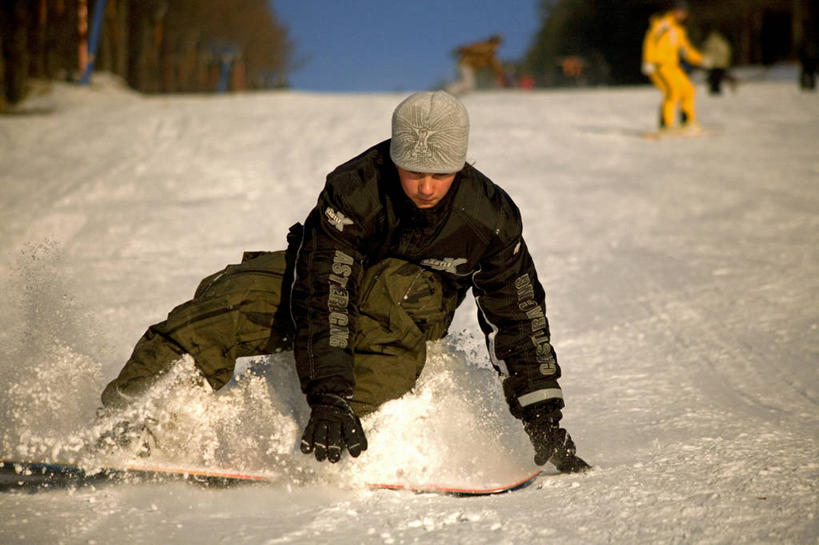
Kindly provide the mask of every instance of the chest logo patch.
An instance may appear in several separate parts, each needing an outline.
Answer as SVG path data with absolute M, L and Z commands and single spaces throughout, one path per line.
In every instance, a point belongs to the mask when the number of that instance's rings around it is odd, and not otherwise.
M 352 225 L 354 222 L 350 219 L 340 212 L 338 212 L 331 208 L 327 207 L 324 212 L 325 216 L 331 225 L 337 229 L 341 233 L 346 225 Z
M 436 270 L 447 272 L 453 274 L 457 274 L 457 266 L 467 263 L 467 259 L 463 258 L 454 258 L 448 257 L 442 259 L 432 258 L 428 258 L 421 261 L 421 264 Z

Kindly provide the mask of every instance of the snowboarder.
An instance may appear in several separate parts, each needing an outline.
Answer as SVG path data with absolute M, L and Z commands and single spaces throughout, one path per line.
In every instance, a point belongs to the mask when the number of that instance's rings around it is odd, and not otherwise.
M 303 224 L 290 228 L 287 251 L 246 253 L 243 261 L 202 280 L 192 300 L 172 310 L 165 321 L 148 328 L 117 378 L 106 387 L 101 397 L 106 408 L 123 406 L 142 393 L 183 355 L 189 353 L 205 380 L 216 390 L 231 380 L 236 357 L 267 354 L 293 348 L 300 383 L 312 412 L 300 448 L 321 460 L 338 461 L 345 449 L 355 458 L 368 446 L 359 418 L 411 390 L 425 363 L 426 342 L 444 337 L 456 308 L 471 288 L 479 309 L 479 319 L 495 369 L 503 376 L 503 389 L 512 413 L 521 420 L 533 444 L 538 465 L 550 460 L 562 471 L 578 471 L 587 467 L 577 456 L 570 436 L 559 424 L 564 403 L 558 380 L 562 374 L 550 341 L 543 291 L 522 235 L 521 213 L 506 193 L 466 161 L 469 124 L 466 108 L 453 95 L 441 91 L 412 94 L 397 106 L 392 117 L 392 138 L 376 145 L 330 172 L 317 203 Z
M 660 129 L 670 130 L 674 128 L 678 104 L 682 112 L 683 128 L 698 130 L 699 126 L 696 119 L 695 102 L 695 88 L 680 65 L 681 55 L 687 63 L 710 68 L 710 61 L 691 45 L 683 25 L 689 14 L 688 2 L 681 0 L 677 0 L 671 10 L 659 16 L 652 17 L 643 44 L 643 58 L 642 71 L 663 94 L 660 119 Z
M 502 43 L 502 37 L 498 34 L 490 36 L 487 40 L 472 43 L 457 48 L 453 53 L 458 59 L 457 63 L 460 80 L 448 86 L 447 91 L 455 95 L 461 95 L 473 91 L 476 87 L 476 75 L 481 69 L 490 68 L 499 86 L 505 87 L 507 79 L 502 66 L 497 57 L 497 51 Z

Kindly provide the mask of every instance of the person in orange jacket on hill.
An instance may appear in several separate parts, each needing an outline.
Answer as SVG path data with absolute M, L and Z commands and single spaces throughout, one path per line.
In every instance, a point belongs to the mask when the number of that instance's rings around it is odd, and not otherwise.
M 507 83 L 502 65 L 497 56 L 497 52 L 503 41 L 502 37 L 496 34 L 483 41 L 476 42 L 462 46 L 453 51 L 458 60 L 458 68 L 461 79 L 447 87 L 447 92 L 456 95 L 461 95 L 473 91 L 476 87 L 476 75 L 481 69 L 489 68 L 494 75 L 499 86 L 505 87 Z
M 689 14 L 688 2 L 678 0 L 670 11 L 658 16 L 652 17 L 643 44 L 643 57 L 642 72 L 659 88 L 663 95 L 660 120 L 660 129 L 672 129 L 675 124 L 675 119 L 678 103 L 682 113 L 683 128 L 700 129 L 696 119 L 695 102 L 695 88 L 680 65 L 680 57 L 690 64 L 709 67 L 709 60 L 689 43 L 685 28 L 682 26 Z

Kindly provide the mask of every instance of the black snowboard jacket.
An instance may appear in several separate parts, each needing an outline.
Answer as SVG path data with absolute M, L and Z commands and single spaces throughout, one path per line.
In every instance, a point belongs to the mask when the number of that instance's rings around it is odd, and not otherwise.
M 543 291 L 522 235 L 521 214 L 511 198 L 499 187 L 468 163 L 457 175 L 446 196 L 431 209 L 418 209 L 402 190 L 395 165 L 389 157 L 389 139 L 334 169 L 328 176 L 317 203 L 305 221 L 303 237 L 298 248 L 291 298 L 291 311 L 296 331 L 294 345 L 298 373 L 304 393 L 331 392 L 350 397 L 354 387 L 353 354 L 358 296 L 363 270 L 387 257 L 399 258 L 440 273 L 445 289 L 457 290 L 459 303 L 471 287 L 479 309 L 478 317 L 494 368 L 505 377 L 504 388 L 513 414 L 520 416 L 521 408 L 544 401 L 563 404 L 559 384 L 560 370 L 551 344 Z

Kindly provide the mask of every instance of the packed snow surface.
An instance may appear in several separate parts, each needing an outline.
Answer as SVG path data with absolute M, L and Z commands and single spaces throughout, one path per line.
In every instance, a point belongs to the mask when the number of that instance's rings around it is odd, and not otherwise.
M 564 371 L 565 424 L 594 470 L 584 475 L 545 475 L 531 488 L 506 495 L 471 499 L 369 490 L 361 483 L 381 480 L 478 484 L 504 480 L 531 471 L 531 448 L 518 423 L 508 414 L 474 317 L 474 303 L 464 303 L 448 338 L 434 345 L 416 391 L 364 420 L 371 448 L 358 459 L 325 468 L 295 450 L 308 411 L 297 387 L 291 353 L 239 362 L 235 381 L 215 394 L 193 384 L 187 359 L 135 411 L 156 417 L 160 445 L 151 456 L 154 463 L 264 472 L 281 477 L 276 484 L 209 490 L 188 484 L 130 484 L 0 495 L 0 543 L 201 543 L 260 544 L 313 543 L 819 543 L 819 96 L 799 93 L 794 81 L 741 84 L 738 93 L 716 98 L 700 95 L 701 123 L 712 130 L 708 137 L 655 141 L 640 138 L 656 122 L 659 94 L 649 87 L 608 90 L 482 93 L 464 98 L 472 119 L 469 160 L 512 195 L 522 210 L 526 238 L 546 290 L 553 340 Z M 101 462 L 88 448 L 120 414 L 94 420 L 101 389 L 119 370 L 144 329 L 191 296 L 201 278 L 241 259 L 242 250 L 281 250 L 288 227 L 308 214 L 330 169 L 388 136 L 390 115 L 402 94 L 342 95 L 285 92 L 219 96 L 140 97 L 102 79 L 86 90 L 60 85 L 31 101 L 20 115 L 0 117 L 0 455 L 4 458 Z M 134 455 L 126 450 L 106 454 L 123 463 Z

